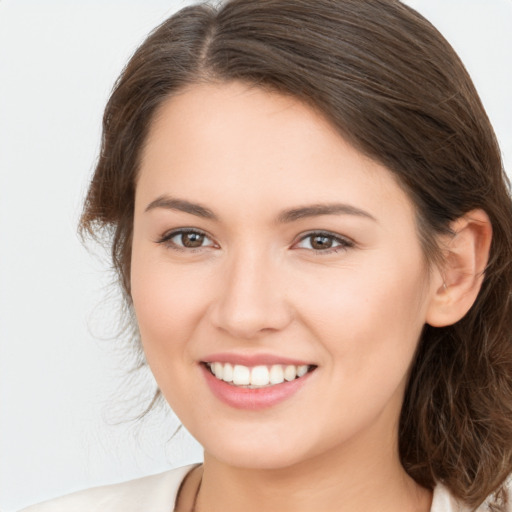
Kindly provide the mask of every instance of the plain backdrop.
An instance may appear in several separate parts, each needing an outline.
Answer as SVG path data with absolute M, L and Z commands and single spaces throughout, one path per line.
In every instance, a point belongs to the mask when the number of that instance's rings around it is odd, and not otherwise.
M 98 247 L 84 250 L 75 232 L 81 203 L 98 151 L 102 110 L 114 81 L 132 52 L 154 26 L 188 2 L 167 0 L 90 0 L 81 3 L 70 0 L 0 0 L 0 509 L 8 511 L 77 489 L 136 477 L 202 459 L 200 447 L 182 430 L 171 438 L 179 422 L 163 410 L 139 425 L 119 421 L 139 412 L 153 384 L 150 377 L 125 378 L 130 361 L 121 341 L 113 340 L 118 324 L 118 297 L 110 286 L 107 258 Z M 435 24 L 460 54 L 476 84 L 498 136 L 509 174 L 512 162 L 512 0 L 408 0 Z

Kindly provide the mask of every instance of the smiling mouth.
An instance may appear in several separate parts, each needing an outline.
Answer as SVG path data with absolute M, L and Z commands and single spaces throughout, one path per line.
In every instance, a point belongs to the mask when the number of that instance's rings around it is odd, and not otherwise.
M 252 389 L 256 389 L 275 386 L 286 382 L 290 382 L 301 378 L 316 369 L 316 365 L 286 365 L 276 364 L 268 366 L 264 365 L 260 365 L 251 367 L 237 364 L 215 362 L 203 363 L 213 376 L 220 380 L 237 387 Z

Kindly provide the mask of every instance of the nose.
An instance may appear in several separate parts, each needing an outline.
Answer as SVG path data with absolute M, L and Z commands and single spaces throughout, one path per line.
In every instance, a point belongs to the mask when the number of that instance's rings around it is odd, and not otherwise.
M 262 255 L 260 251 L 250 254 L 244 253 L 225 262 L 225 270 L 219 277 L 219 290 L 211 310 L 211 319 L 215 327 L 222 330 L 239 339 L 253 339 L 265 334 L 282 330 L 293 320 L 292 309 L 286 298 L 286 286 L 278 262 L 274 261 L 267 255 Z

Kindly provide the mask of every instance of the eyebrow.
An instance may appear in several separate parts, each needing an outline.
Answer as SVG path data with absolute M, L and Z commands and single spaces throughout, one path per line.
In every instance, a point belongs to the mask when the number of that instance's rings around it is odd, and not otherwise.
M 370 219 L 376 222 L 376 218 L 368 212 L 351 205 L 342 203 L 329 203 L 325 204 L 315 204 L 288 209 L 281 212 L 277 217 L 275 222 L 281 224 L 293 222 L 305 218 L 326 215 L 348 215 L 361 217 Z M 161 208 L 180 211 L 211 220 L 219 221 L 219 218 L 208 207 L 182 199 L 165 196 L 160 196 L 149 204 L 145 210 L 147 212 L 157 208 Z
M 286 210 L 280 213 L 277 218 L 277 223 L 289 223 L 300 219 L 325 215 L 342 215 L 340 214 L 364 217 L 376 221 L 376 218 L 368 212 L 348 204 L 340 203 L 329 203 L 327 204 L 315 204 Z
M 147 212 L 157 208 L 161 208 L 180 211 L 212 220 L 219 220 L 217 216 L 209 209 L 199 204 L 185 200 L 166 196 L 160 196 L 148 205 L 145 210 Z

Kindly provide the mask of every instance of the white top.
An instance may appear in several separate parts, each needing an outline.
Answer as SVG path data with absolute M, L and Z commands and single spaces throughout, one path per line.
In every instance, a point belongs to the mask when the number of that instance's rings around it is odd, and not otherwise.
M 186 475 L 195 465 L 189 465 L 162 473 L 130 481 L 112 485 L 98 487 L 78 492 L 40 504 L 28 507 L 19 512 L 171 512 L 171 506 L 174 508 L 179 488 Z M 434 490 L 431 512 L 470 512 L 469 508 L 465 507 L 452 497 L 444 486 L 438 485 Z M 485 504 L 478 508 L 475 512 L 489 512 Z M 512 512 L 512 505 L 508 504 L 507 512 Z

